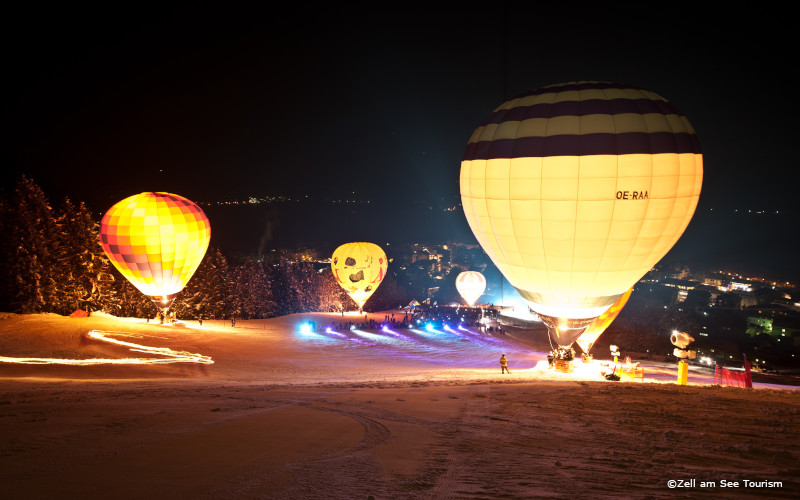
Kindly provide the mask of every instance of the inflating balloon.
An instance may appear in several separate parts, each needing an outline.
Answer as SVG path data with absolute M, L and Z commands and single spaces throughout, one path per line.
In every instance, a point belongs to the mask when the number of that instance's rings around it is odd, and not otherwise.
M 378 246 L 372 243 L 364 242 L 345 243 L 338 247 L 332 255 L 331 264 L 333 275 L 337 282 L 357 304 L 361 313 L 364 304 L 374 292 L 385 277 L 388 266 L 388 262 L 384 251 Z
M 200 265 L 210 242 L 210 225 L 205 213 L 195 204 L 182 196 L 161 192 L 145 192 L 127 198 L 113 205 L 102 218 L 100 229 L 100 242 L 113 265 L 138 289 L 152 300 L 165 313 L 177 294 L 181 291 Z
M 633 290 L 633 287 L 626 292 L 610 307 L 593 321 L 579 337 L 575 341 L 580 347 L 587 356 L 589 352 L 600 336 L 617 317 L 627 302 Z
M 456 279 L 456 289 L 471 308 L 486 289 L 486 282 L 485 278 L 480 272 L 474 271 L 467 271 L 459 274 Z
M 466 219 L 481 245 L 499 269 L 547 326 L 551 336 L 561 347 L 569 347 L 591 322 L 608 309 L 669 251 L 688 226 L 698 202 L 702 181 L 702 156 L 698 140 L 688 120 L 667 100 L 652 92 L 623 84 L 600 82 L 574 82 L 546 87 L 520 95 L 497 108 L 475 131 L 466 148 L 461 164 L 460 191 Z

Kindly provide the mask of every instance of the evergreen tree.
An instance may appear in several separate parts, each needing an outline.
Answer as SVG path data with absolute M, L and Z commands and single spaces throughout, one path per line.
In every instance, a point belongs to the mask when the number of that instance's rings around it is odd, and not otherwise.
M 210 291 L 207 287 L 210 282 L 211 264 L 210 252 L 207 252 L 194 274 L 186 284 L 183 290 L 179 292 L 170 309 L 174 313 L 177 318 L 192 319 L 207 319 L 212 317 Z
M 114 277 L 113 283 L 115 300 L 112 305 L 106 305 L 106 311 L 120 317 L 151 318 L 156 318 L 158 310 L 157 305 L 153 304 L 152 300 L 135 287 L 130 281 L 120 274 L 118 270 L 114 268 L 112 273 Z M 111 307 L 111 311 L 107 310 Z
M 232 267 L 233 283 L 233 297 L 238 305 L 239 314 L 245 319 L 269 317 L 274 314 L 275 305 L 271 298 L 270 284 L 264 268 L 261 264 L 251 259 L 248 259 Z
M 312 264 L 307 262 L 297 262 L 292 264 L 292 273 L 295 279 L 295 288 L 294 292 L 296 297 L 297 307 L 294 312 L 311 312 L 319 310 L 320 296 L 316 287 L 317 281 L 316 272 Z
M 294 271 L 293 264 L 285 259 L 281 258 L 278 263 L 270 266 L 270 278 L 272 295 L 276 305 L 276 315 L 283 315 L 291 314 L 299 311 L 300 307 L 298 292 L 298 283 Z
M 338 312 L 342 311 L 346 304 L 352 301 L 342 287 L 336 281 L 330 268 L 325 268 L 323 272 L 316 274 L 316 281 L 315 290 L 318 296 L 318 311 L 325 312 Z
M 56 274 L 57 230 L 55 217 L 47 199 L 41 188 L 28 178 L 23 176 L 17 183 L 12 202 L 13 210 L 6 210 L 8 216 L 5 220 L 7 237 L 5 262 L 9 289 L 8 294 L 11 309 L 25 313 L 48 312 L 54 311 L 57 297 Z
M 60 213 L 57 218 L 58 232 L 57 260 L 56 271 L 58 275 L 58 312 L 66 315 L 79 308 L 89 311 L 102 309 L 106 301 L 111 302 L 111 287 L 106 285 L 111 281 L 111 265 L 99 242 L 98 235 L 98 224 L 94 221 L 91 213 L 82 201 L 77 207 L 67 198 Z
M 206 254 L 207 264 L 204 279 L 199 285 L 203 287 L 206 292 L 201 303 L 201 308 L 213 317 L 218 318 L 230 318 L 235 311 L 232 301 L 232 279 L 230 269 L 227 260 L 218 248 L 210 249 Z

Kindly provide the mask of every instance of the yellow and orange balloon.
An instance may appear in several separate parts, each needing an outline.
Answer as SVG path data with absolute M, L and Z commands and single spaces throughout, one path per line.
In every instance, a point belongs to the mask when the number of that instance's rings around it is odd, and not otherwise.
M 579 337 L 575 341 L 580 347 L 584 353 L 588 354 L 591 349 L 602 334 L 611 324 L 617 317 L 627 302 L 633 290 L 633 287 L 626 292 L 610 307 L 593 321 Z
M 561 347 L 569 347 L 592 321 L 606 311 L 672 248 L 689 224 L 698 202 L 703 176 L 702 155 L 696 135 L 688 120 L 671 103 L 656 93 L 629 85 L 606 82 L 573 82 L 536 89 L 505 102 L 487 117 L 470 138 L 461 162 L 460 187 L 463 210 L 474 235 L 498 268 L 547 326 L 551 335 Z
M 459 274 L 456 279 L 456 289 L 469 306 L 472 307 L 484 292 L 486 288 L 486 279 L 480 272 L 474 271 L 466 271 Z
M 363 309 L 363 306 L 384 279 L 388 268 L 388 263 L 385 253 L 378 245 L 367 242 L 351 242 L 340 246 L 332 253 L 331 264 L 333 275 L 336 281 L 358 305 L 360 313 Z
M 181 291 L 200 265 L 210 242 L 210 225 L 207 217 L 200 207 L 191 201 L 179 195 L 162 192 L 144 192 L 124 199 L 112 206 L 102 218 L 100 229 L 100 243 L 113 265 L 138 289 L 164 311 L 170 306 L 176 294 Z

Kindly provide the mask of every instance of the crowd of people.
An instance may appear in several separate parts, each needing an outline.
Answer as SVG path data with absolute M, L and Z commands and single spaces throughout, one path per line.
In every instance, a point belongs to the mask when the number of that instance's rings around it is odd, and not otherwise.
M 460 307 L 418 306 L 399 313 L 393 313 L 385 314 L 382 321 L 371 318 L 366 314 L 357 321 L 332 322 L 329 327 L 334 330 L 349 330 L 354 328 L 363 329 L 379 329 L 386 327 L 393 329 L 418 328 L 430 326 L 438 329 L 447 326 L 454 328 L 458 326 L 475 328 L 490 332 L 500 330 L 496 322 L 496 312 L 492 309 Z

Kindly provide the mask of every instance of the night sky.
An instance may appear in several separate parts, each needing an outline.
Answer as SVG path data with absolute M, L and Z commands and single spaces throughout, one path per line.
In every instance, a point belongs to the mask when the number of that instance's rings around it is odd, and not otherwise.
M 3 56 L 2 187 L 8 191 L 23 172 L 43 188 L 54 203 L 66 196 L 86 203 L 99 216 L 119 199 L 144 191 L 173 191 L 200 203 L 277 194 L 322 201 L 346 197 L 372 201 L 373 226 L 392 224 L 403 226 L 407 239 L 414 239 L 414 215 L 407 211 L 415 199 L 434 203 L 457 199 L 461 155 L 472 132 L 496 106 L 520 93 L 549 84 L 583 80 L 621 81 L 660 93 L 686 115 L 697 132 L 704 155 L 704 184 L 696 216 L 670 257 L 690 263 L 718 264 L 735 270 L 800 281 L 795 141 L 797 101 L 793 96 L 794 31 L 785 12 L 760 13 L 727 11 L 704 14 L 662 6 L 660 10 L 614 11 L 607 3 L 590 8 L 519 6 L 495 1 L 479 10 L 453 6 L 451 10 L 430 10 L 430 4 L 414 4 L 394 11 L 351 7 L 322 8 L 306 6 L 278 11 L 205 5 L 125 10 L 119 7 L 17 7 L 4 13 Z M 332 240 L 346 221 L 325 223 Z M 471 239 L 464 221 L 456 232 Z M 246 220 L 238 231 L 248 232 Z

